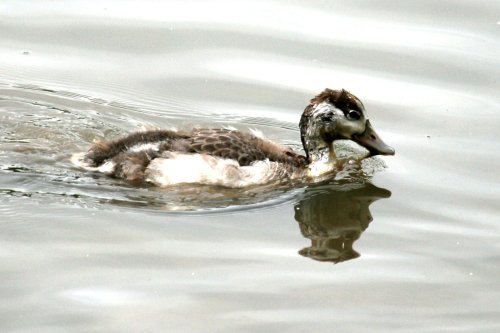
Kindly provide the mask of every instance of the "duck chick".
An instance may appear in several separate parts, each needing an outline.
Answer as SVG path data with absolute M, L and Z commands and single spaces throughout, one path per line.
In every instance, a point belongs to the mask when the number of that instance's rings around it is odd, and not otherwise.
M 305 152 L 305 156 L 297 153 L 291 149 L 257 136 L 251 133 L 226 129 L 193 129 L 188 131 L 156 130 L 134 133 L 117 140 L 96 142 L 86 153 L 75 154 L 72 159 L 74 164 L 85 169 L 104 173 L 136 183 L 147 182 L 160 186 L 167 186 L 182 183 L 195 183 L 239 187 L 300 178 L 313 178 L 335 170 L 336 163 L 333 141 L 344 139 L 352 140 L 368 149 L 370 155 L 394 155 L 394 149 L 385 144 L 377 135 L 366 116 L 364 106 L 358 98 L 344 90 L 326 89 L 313 98 L 303 112 L 299 125 L 302 144 Z
M 354 95 L 343 89 L 339 90 L 326 89 L 313 98 L 302 114 L 299 124 L 302 144 L 305 152 L 309 170 L 308 175 L 315 178 L 336 168 L 336 158 L 332 143 L 338 140 L 351 140 L 365 148 L 370 152 L 364 157 L 378 155 L 395 155 L 395 150 L 383 142 L 373 128 L 367 117 L 363 103 Z

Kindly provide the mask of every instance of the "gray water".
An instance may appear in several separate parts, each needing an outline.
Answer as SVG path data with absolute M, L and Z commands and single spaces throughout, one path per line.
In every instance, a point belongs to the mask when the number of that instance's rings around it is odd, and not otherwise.
M 304 1 L 35 1 L 1 1 L 0 7 L 0 332 L 500 332 L 500 154 L 500 83 L 500 3 L 496 1 Z M 83 151 L 96 139 L 114 138 L 139 129 L 195 126 L 229 126 L 260 129 L 267 137 L 300 151 L 298 120 L 309 99 L 326 87 L 348 89 L 362 99 L 373 124 L 382 138 L 396 148 L 396 156 L 381 158 L 388 168 L 372 175 L 364 169 L 317 184 L 232 190 L 210 187 L 180 186 L 166 190 L 147 186 L 137 186 L 74 168 L 69 160 L 72 153 Z

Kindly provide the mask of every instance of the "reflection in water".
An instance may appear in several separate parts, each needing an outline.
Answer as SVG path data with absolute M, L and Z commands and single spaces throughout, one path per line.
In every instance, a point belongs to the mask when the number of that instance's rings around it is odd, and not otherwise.
M 369 183 L 364 184 L 318 185 L 311 185 L 306 190 L 303 199 L 295 205 L 295 219 L 299 224 L 302 235 L 311 240 L 311 245 L 299 251 L 301 255 L 320 261 L 328 261 L 336 263 L 356 258 L 360 255 L 352 247 L 354 242 L 360 237 L 362 232 L 367 228 L 372 219 L 369 209 L 370 204 L 380 198 L 387 198 L 391 196 L 391 192 L 385 189 L 379 188 Z

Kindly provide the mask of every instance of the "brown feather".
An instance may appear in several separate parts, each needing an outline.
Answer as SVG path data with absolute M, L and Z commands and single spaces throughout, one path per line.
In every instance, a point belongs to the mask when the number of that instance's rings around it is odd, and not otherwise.
M 88 163 L 93 166 L 98 166 L 110 160 L 115 164 L 114 176 L 132 181 L 142 179 L 145 170 L 151 159 L 161 156 L 163 152 L 172 151 L 190 153 L 197 153 L 224 158 L 234 159 L 242 166 L 247 166 L 256 161 L 268 159 L 272 161 L 284 163 L 292 167 L 305 167 L 307 161 L 305 157 L 298 154 L 287 148 L 257 137 L 249 133 L 225 129 L 197 129 L 190 132 L 158 131 L 138 132 L 114 141 L 95 143 L 88 151 L 85 158 Z M 148 150 L 136 152 L 127 151 L 128 148 L 147 143 L 160 143 L 158 150 Z
M 86 155 L 86 161 L 93 166 L 97 166 L 109 159 L 125 151 L 130 147 L 139 144 L 159 142 L 170 142 L 186 137 L 177 132 L 166 130 L 154 130 L 156 131 L 139 132 L 131 134 L 123 138 L 113 141 L 106 142 L 102 141 L 95 143 L 89 150 Z

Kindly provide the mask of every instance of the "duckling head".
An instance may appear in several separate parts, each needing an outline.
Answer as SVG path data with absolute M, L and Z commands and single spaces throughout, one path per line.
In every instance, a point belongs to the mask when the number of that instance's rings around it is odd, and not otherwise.
M 383 142 L 372 127 L 366 115 L 364 106 L 358 98 L 345 90 L 338 90 L 326 89 L 311 100 L 309 105 L 305 108 L 300 121 L 301 140 L 309 163 L 313 162 L 330 149 L 333 141 L 337 140 L 346 139 L 354 141 L 369 150 L 371 155 L 394 155 L 395 150 Z

